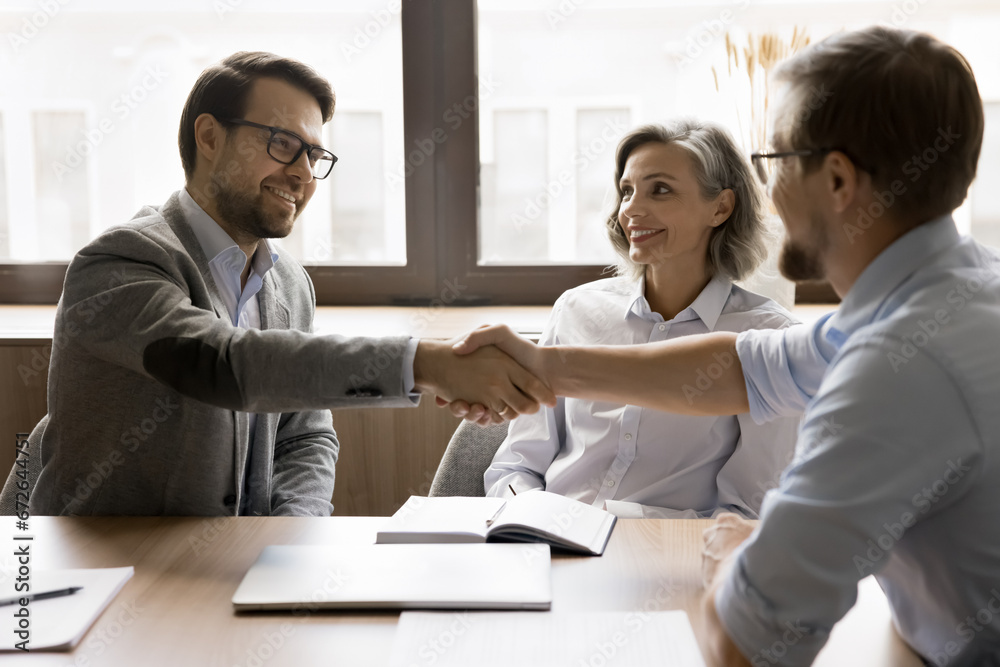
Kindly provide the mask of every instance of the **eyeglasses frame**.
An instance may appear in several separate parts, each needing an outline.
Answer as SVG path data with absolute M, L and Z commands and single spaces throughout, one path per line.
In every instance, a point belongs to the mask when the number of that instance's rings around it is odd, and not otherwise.
M 327 173 L 321 176 L 316 174 L 310 165 L 310 171 L 315 179 L 321 180 L 328 177 L 339 158 L 329 150 L 321 146 L 308 143 L 302 137 L 291 131 L 280 127 L 270 126 L 242 119 L 224 119 L 220 122 L 270 131 L 270 135 L 267 144 L 267 155 L 277 162 L 288 165 L 294 164 L 304 152 L 308 155 L 315 149 L 323 152 L 329 155 L 331 159 L 331 165 Z M 280 132 L 291 135 L 301 142 L 301 147 L 290 161 L 284 161 L 274 156 L 271 152 L 271 144 L 275 135 Z
M 803 149 L 770 153 L 762 152 L 755 152 L 750 155 L 752 164 L 758 177 L 764 186 L 769 186 L 770 179 L 765 166 L 763 160 L 787 157 L 808 157 L 816 155 L 821 155 L 835 151 L 841 152 L 851 160 L 858 168 L 871 174 L 875 173 L 874 172 L 861 166 L 847 152 L 842 149 L 834 148 L 819 148 L 815 149 Z

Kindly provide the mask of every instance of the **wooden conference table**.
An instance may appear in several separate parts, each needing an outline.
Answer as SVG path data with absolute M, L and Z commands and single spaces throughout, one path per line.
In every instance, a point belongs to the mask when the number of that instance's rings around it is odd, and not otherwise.
M 387 666 L 399 613 L 385 612 L 354 613 L 324 612 L 295 617 L 290 613 L 234 614 L 230 600 L 243 575 L 266 544 L 372 543 L 383 518 L 351 517 L 313 518 L 88 518 L 32 517 L 33 569 L 134 566 L 135 574 L 72 653 L 4 654 L 0 660 L 5 665 L 70 667 L 160 665 L 276 667 L 320 665 Z M 701 533 L 709 521 L 651 520 L 620 520 L 603 558 L 553 557 L 553 612 L 687 609 L 696 633 L 701 638 L 699 615 Z M 887 602 L 872 578 L 862 581 L 858 604 L 836 628 L 816 665 L 920 665 L 892 628 Z M 5 542 L 12 545 L 13 517 L 3 517 Z

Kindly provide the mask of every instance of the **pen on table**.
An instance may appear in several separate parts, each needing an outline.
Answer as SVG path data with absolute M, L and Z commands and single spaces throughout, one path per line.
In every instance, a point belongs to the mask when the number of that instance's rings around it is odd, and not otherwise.
M 18 604 L 23 598 L 29 602 L 71 595 L 83 590 L 83 587 L 71 587 L 63 589 L 38 593 L 28 594 L 6 599 L 0 599 L 0 606 L 4 606 Z

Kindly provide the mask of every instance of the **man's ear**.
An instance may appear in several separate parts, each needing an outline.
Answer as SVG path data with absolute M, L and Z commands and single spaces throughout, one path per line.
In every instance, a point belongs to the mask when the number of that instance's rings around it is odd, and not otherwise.
M 203 113 L 194 120 L 194 136 L 196 144 L 196 160 L 199 153 L 210 163 L 214 163 L 218 156 L 226 139 L 226 130 L 212 114 Z
M 858 192 L 860 172 L 849 158 L 840 151 L 831 151 L 825 158 L 823 168 L 825 173 L 824 186 L 826 188 L 835 212 L 842 213 L 852 205 Z
M 735 204 L 735 193 L 730 189 L 725 189 L 716 197 L 716 209 L 713 216 L 713 220 L 711 226 L 716 227 L 728 220 L 734 210 Z

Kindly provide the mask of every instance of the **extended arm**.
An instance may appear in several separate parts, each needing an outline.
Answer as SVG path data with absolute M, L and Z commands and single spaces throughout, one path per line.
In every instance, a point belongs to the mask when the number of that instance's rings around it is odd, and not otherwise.
M 476 330 L 455 346 L 456 351 L 464 355 L 486 345 L 495 345 L 533 372 L 558 395 L 594 400 L 604 400 L 690 415 L 728 415 L 742 413 L 748 411 L 748 401 L 742 366 L 736 353 L 736 333 L 716 333 L 684 337 L 658 343 L 623 346 L 565 346 L 539 347 L 517 335 L 505 325 L 494 325 Z

